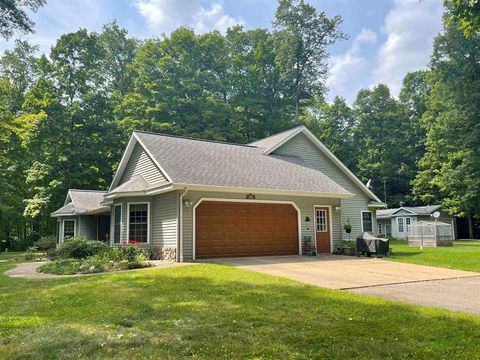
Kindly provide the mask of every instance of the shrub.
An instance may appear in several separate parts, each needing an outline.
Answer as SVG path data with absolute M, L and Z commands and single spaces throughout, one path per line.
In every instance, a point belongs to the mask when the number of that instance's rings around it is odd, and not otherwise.
M 71 259 L 61 259 L 49 262 L 37 268 L 37 272 L 54 274 L 61 275 L 72 275 L 80 272 L 80 267 L 83 263 L 79 260 Z
M 25 260 L 29 261 L 34 259 L 36 255 L 35 253 L 38 249 L 37 247 L 33 246 L 31 247 L 29 247 L 24 254 L 24 256 Z
M 47 250 L 54 249 L 56 246 L 56 237 L 54 236 L 42 236 L 35 244 L 35 246 L 39 248 L 37 249 L 43 250 Z
M 103 243 L 98 241 L 87 240 L 83 237 L 74 237 L 65 240 L 62 244 L 60 244 L 56 252 L 59 257 L 65 258 L 84 259 L 90 256 L 93 256 L 102 252 L 106 250 L 107 246 Z
M 128 245 L 128 246 L 117 248 L 104 248 L 95 255 L 80 259 L 66 259 L 62 258 L 54 260 L 38 268 L 38 272 L 44 272 L 48 273 L 66 275 L 78 273 L 85 273 L 83 274 L 93 273 L 140 268 L 149 266 L 147 256 L 143 250 L 135 246 Z
M 127 245 L 123 247 L 114 248 L 110 248 L 96 256 L 106 261 L 110 261 L 121 264 L 121 268 L 128 269 L 138 268 L 143 267 L 147 264 L 148 258 L 145 252 L 141 249 L 136 246 L 131 245 Z

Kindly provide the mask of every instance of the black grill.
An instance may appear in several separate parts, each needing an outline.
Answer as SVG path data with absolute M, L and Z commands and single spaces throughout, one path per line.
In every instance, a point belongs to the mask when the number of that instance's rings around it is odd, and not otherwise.
M 389 241 L 388 239 L 376 237 L 368 232 L 365 232 L 356 238 L 356 244 L 357 256 L 364 255 L 371 256 L 371 254 L 377 254 L 375 255 L 381 254 L 386 257 L 389 251 Z

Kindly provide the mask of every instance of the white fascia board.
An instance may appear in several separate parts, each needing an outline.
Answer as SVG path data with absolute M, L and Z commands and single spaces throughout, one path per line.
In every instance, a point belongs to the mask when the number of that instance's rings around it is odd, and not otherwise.
M 419 214 L 415 213 L 417 212 L 411 211 L 402 207 L 399 208 L 399 209 L 391 213 L 390 216 L 395 216 L 393 215 L 402 210 L 403 210 L 410 213 L 410 214 L 417 215 Z
M 333 193 L 310 192 L 302 191 L 295 191 L 271 189 L 251 188 L 234 187 L 224 186 L 205 185 L 193 184 L 174 184 L 173 187 L 174 190 L 188 189 L 190 191 L 211 191 L 237 193 L 249 193 L 267 195 L 290 196 L 297 196 L 321 198 L 325 198 L 348 199 L 354 197 L 354 194 L 348 193 L 339 193 L 341 194 Z
M 115 188 L 119 181 L 127 164 L 131 154 L 137 141 L 136 137 L 132 134 L 127 145 L 126 149 L 125 149 L 118 167 L 113 178 L 110 186 L 108 192 Z
M 309 138 L 320 150 L 322 152 L 331 160 L 352 180 L 365 192 L 368 196 L 376 201 L 381 203 L 381 200 L 370 190 L 332 153 L 321 141 L 317 139 L 314 134 L 304 126 L 302 126 L 296 131 L 282 141 L 277 144 L 273 147 L 264 152 L 266 155 L 270 154 L 281 146 L 286 143 L 295 136 L 301 132 Z
M 373 203 L 367 204 L 367 207 L 373 207 L 384 208 L 388 205 L 386 203 L 382 203 L 382 202 L 380 203 Z
M 107 194 L 104 199 L 101 203 L 101 205 L 106 206 L 111 205 L 113 200 L 114 199 L 127 197 L 146 196 L 151 196 L 172 191 L 176 189 L 171 185 L 155 188 L 143 191 L 139 191 L 123 192 Z
M 51 213 L 51 215 L 50 215 L 52 218 L 61 217 L 77 216 L 80 215 L 76 213 L 66 214 L 59 214 Z

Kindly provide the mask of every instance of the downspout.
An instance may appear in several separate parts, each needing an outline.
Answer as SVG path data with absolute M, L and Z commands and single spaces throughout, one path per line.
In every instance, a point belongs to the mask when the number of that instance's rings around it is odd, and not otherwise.
M 183 192 L 179 197 L 179 203 L 180 201 L 179 210 L 179 228 L 178 235 L 179 233 L 178 242 L 178 248 L 179 252 L 177 256 L 179 262 L 183 262 L 183 197 L 188 193 L 188 189 L 185 187 Z

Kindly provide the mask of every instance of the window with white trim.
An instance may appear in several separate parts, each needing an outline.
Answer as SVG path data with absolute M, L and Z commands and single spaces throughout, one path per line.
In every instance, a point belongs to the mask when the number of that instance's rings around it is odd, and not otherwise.
M 363 232 L 372 232 L 373 230 L 373 224 L 372 213 L 369 211 L 362 211 L 362 226 Z
M 120 243 L 121 231 L 121 218 L 122 206 L 121 204 L 119 205 L 115 205 L 114 208 L 114 243 Z
M 64 220 L 63 225 L 63 239 L 70 237 L 74 237 L 75 235 L 75 220 Z
M 406 227 L 406 231 L 409 232 L 411 223 L 411 219 L 410 217 L 406 217 L 405 220 Z
M 129 243 L 135 241 L 142 243 L 148 243 L 148 227 L 149 208 L 148 203 L 133 203 L 129 204 L 128 225 L 128 239 Z
M 323 209 L 316 209 L 316 231 L 319 232 L 327 232 L 327 211 Z
M 397 225 L 398 231 L 399 233 L 403 233 L 404 231 L 404 218 L 399 217 L 398 219 L 397 217 Z

